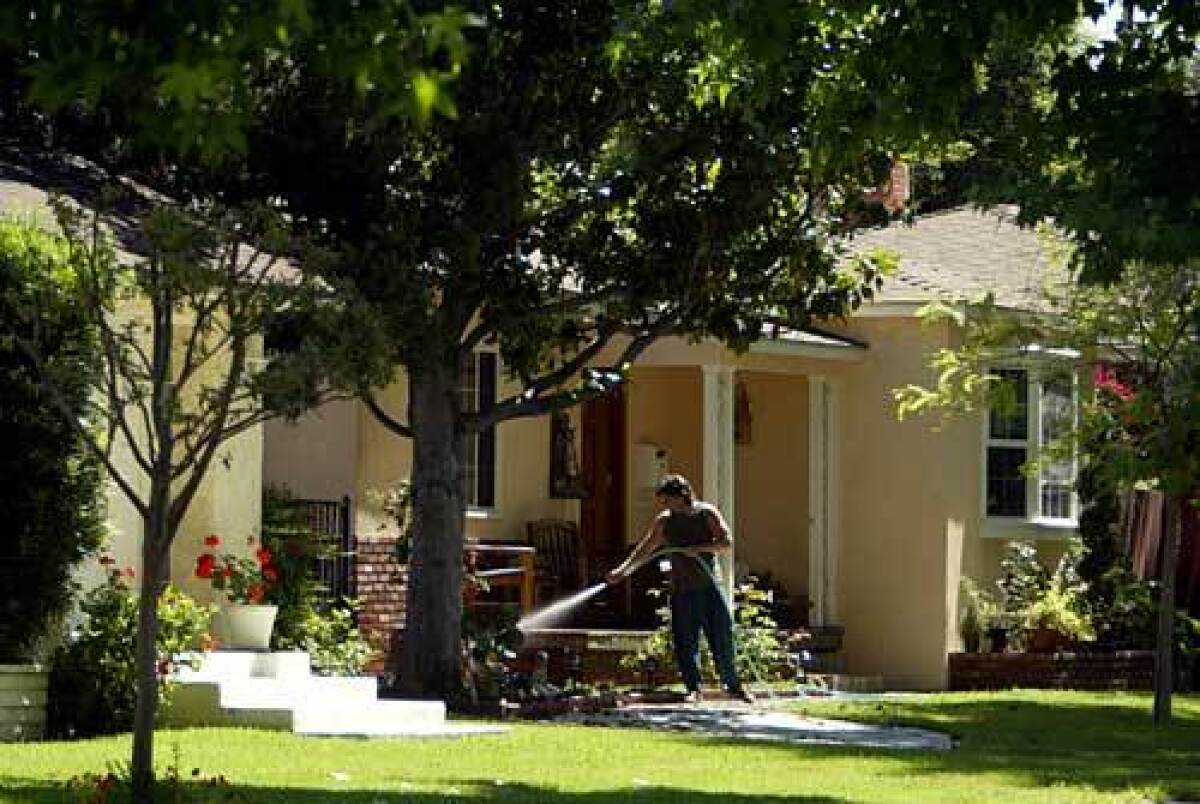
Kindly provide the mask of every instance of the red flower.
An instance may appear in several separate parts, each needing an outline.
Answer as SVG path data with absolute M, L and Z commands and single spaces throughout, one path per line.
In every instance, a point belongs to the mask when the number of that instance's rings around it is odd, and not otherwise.
M 231 577 L 234 573 L 234 568 L 232 564 L 226 563 L 222 570 L 222 575 L 226 578 Z
M 1132 389 L 1117 378 L 1116 372 L 1103 365 L 1096 365 L 1093 375 L 1093 382 L 1097 389 L 1107 391 L 1123 402 L 1130 402 L 1135 395 Z
M 247 590 L 247 597 L 250 603 L 256 604 L 261 602 L 263 599 L 265 591 L 262 585 L 257 583 L 249 586 Z
M 204 542 L 205 546 L 212 547 L 216 547 L 220 545 L 221 541 L 219 536 L 215 535 L 209 535 L 204 538 Z
M 277 568 L 271 564 L 267 564 L 262 567 L 262 572 L 265 579 L 272 582 L 277 581 L 279 576 Z
M 216 562 L 215 558 L 212 554 L 204 553 L 197 560 L 195 572 L 196 577 L 204 579 L 209 579 L 212 577 Z
M 272 557 L 271 551 L 264 547 L 260 547 L 255 554 L 260 565 L 264 567 L 270 564 Z

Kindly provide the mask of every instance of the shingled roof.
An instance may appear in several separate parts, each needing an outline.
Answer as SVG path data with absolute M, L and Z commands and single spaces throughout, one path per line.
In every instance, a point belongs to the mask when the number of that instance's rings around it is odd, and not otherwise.
M 991 292 L 998 306 L 1028 310 L 1043 310 L 1049 306 L 1048 297 L 1056 289 L 1061 289 L 1066 277 L 1063 269 L 1054 267 L 1048 258 L 1045 244 L 1036 232 L 1017 226 L 1015 207 L 1000 207 L 984 211 L 962 206 L 918 217 L 912 224 L 896 222 L 888 226 L 857 232 L 850 246 L 856 252 L 883 247 L 900 257 L 899 273 L 886 279 L 877 300 L 883 302 L 978 301 Z

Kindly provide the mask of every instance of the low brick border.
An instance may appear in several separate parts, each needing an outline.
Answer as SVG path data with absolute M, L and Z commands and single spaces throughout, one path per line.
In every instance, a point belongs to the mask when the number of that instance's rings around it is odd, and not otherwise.
M 1120 651 L 1111 653 L 1057 653 L 1049 654 L 1027 653 L 949 653 L 949 688 L 954 691 L 1030 688 L 1090 690 L 1143 690 L 1152 688 L 1154 661 L 1153 653 L 1148 651 Z

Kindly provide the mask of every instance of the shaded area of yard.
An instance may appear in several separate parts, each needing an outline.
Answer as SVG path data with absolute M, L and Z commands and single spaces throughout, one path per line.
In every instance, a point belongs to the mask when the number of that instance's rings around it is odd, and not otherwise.
M 172 762 L 174 751 L 184 779 L 197 767 L 205 775 L 225 774 L 232 786 L 205 790 L 186 785 L 194 800 L 262 802 L 390 802 L 497 801 L 596 804 L 625 801 L 814 804 L 873 801 L 1139 802 L 1172 794 L 1200 799 L 1200 697 L 1179 701 L 1179 723 L 1160 733 L 1150 729 L 1147 696 L 1056 693 L 1012 693 L 923 696 L 897 702 L 802 705 L 807 713 L 947 730 L 962 738 L 958 751 L 933 753 L 768 744 L 747 744 L 691 735 L 565 726 L 517 726 L 511 735 L 451 741 L 371 741 L 298 738 L 290 734 L 228 729 L 161 732 L 159 742 L 159 766 Z M 127 757 L 127 737 L 84 742 L 0 746 L 0 802 L 57 802 L 66 800 L 62 783 L 74 774 L 99 771 Z

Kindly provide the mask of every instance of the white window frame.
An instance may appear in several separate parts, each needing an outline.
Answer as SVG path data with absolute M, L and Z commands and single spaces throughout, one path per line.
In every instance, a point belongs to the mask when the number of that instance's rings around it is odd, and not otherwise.
M 982 416 L 980 482 L 981 495 L 980 508 L 984 535 L 1006 538 L 1017 536 L 1052 538 L 1066 538 L 1074 534 L 1078 526 L 1079 501 L 1073 487 L 1070 496 L 1068 517 L 1046 516 L 1042 509 L 1043 476 L 1041 466 L 1025 478 L 1025 514 L 1009 516 L 988 513 L 988 454 L 991 447 L 1020 447 L 1026 451 L 1026 463 L 1043 458 L 1044 445 L 1042 439 L 1042 410 L 1043 384 L 1048 378 L 1035 361 L 996 364 L 992 372 L 1015 370 L 1024 371 L 1027 395 L 1026 439 L 991 438 L 991 408 L 984 409 Z M 1078 372 L 1072 371 L 1070 375 L 1073 406 L 1071 429 L 1077 427 L 1080 392 Z M 1073 449 L 1070 460 L 1072 481 L 1078 477 L 1079 467 L 1078 449 Z
M 464 475 L 466 514 L 468 519 L 498 519 L 500 512 L 500 441 L 498 428 L 493 425 L 491 438 L 492 442 L 492 505 L 478 505 L 478 462 L 464 466 Z M 498 401 L 502 371 L 498 351 L 484 348 L 475 350 L 470 357 L 474 365 L 474 400 L 472 405 L 468 405 L 468 401 L 465 397 L 467 390 L 465 371 L 460 393 L 464 395 L 462 399 L 464 411 L 474 411 L 479 409 L 481 388 L 479 383 L 481 359 L 481 355 L 489 355 L 494 359 L 495 373 L 493 384 L 496 399 L 492 402 Z M 477 457 L 485 434 L 477 433 L 474 437 L 474 443 L 471 447 Z

